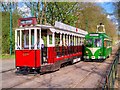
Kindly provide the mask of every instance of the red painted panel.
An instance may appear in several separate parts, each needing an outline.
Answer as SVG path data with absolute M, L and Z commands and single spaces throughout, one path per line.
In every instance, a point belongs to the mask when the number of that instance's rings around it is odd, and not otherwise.
M 54 59 L 56 56 L 55 48 L 53 47 L 48 47 L 48 63 L 54 63 Z
M 66 55 L 56 58 L 56 53 L 58 52 L 55 51 L 55 47 L 48 47 L 48 63 L 53 63 L 59 60 L 62 60 L 70 58 L 77 56 L 80 56 L 81 58 L 82 54 L 82 46 L 72 46 L 72 47 L 74 51 L 75 52 L 77 53 L 69 54 L 68 53 L 68 48 L 65 49 L 66 52 L 65 53 Z M 60 47 L 60 51 L 62 54 L 62 47 Z M 79 50 L 78 51 L 78 49 L 79 49 Z
M 69 54 L 56 58 L 55 56 L 54 61 L 62 60 L 70 58 L 77 56 L 80 56 L 81 57 L 83 53 L 82 52 L 82 46 L 72 46 L 72 47 L 74 51 L 75 52 L 77 53 Z M 68 49 L 68 48 L 67 47 L 67 49 Z
M 22 66 L 35 67 L 40 67 L 40 50 L 16 50 L 16 66 Z
M 55 58 L 55 61 L 62 60 L 74 57 L 76 56 L 80 56 L 81 57 L 82 56 L 82 52 L 80 52 L 78 53 L 72 54 L 63 56 L 58 58 Z

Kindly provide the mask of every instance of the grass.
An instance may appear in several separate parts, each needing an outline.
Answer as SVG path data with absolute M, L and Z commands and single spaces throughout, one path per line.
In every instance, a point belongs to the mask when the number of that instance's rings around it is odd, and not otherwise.
M 7 59 L 14 59 L 15 57 L 14 53 L 13 55 L 6 54 L 2 54 L 1 56 L 0 54 L 0 59 L 4 59 L 2 60 Z

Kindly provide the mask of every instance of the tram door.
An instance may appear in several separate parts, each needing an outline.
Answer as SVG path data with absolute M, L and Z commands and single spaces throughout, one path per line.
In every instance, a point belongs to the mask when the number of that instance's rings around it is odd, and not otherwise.
M 41 64 L 45 64 L 48 63 L 47 60 L 47 50 L 48 52 L 47 48 L 48 50 L 47 45 L 47 30 L 45 29 L 41 29 Z

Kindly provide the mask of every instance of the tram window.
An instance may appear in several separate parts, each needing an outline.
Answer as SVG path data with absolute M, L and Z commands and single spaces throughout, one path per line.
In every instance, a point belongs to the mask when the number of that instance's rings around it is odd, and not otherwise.
M 40 31 L 41 30 L 37 29 L 37 49 L 40 49 L 40 39 L 42 41 L 40 38 Z
M 104 42 L 104 47 L 106 47 L 107 46 L 107 42 L 105 40 Z
M 74 38 L 74 46 L 76 46 L 76 35 Z
M 52 44 L 52 35 L 49 35 L 49 44 Z
M 79 37 L 79 45 L 81 45 L 81 37 Z
M 76 37 L 74 35 L 74 47 L 76 44 Z
M 82 43 L 83 38 L 81 36 L 81 46 L 83 42 Z
M 92 39 L 89 39 L 85 41 L 85 45 L 88 47 L 92 47 Z
M 20 49 L 20 31 L 17 31 L 17 41 L 16 46 L 17 44 L 17 49 Z
M 47 37 L 45 36 L 41 36 L 41 37 L 43 40 L 44 46 L 47 47 Z
M 102 40 L 100 39 L 95 39 L 94 42 L 95 47 L 101 47 L 102 45 Z
M 79 45 L 79 37 L 77 37 L 77 45 Z
M 32 29 L 31 32 L 31 49 L 34 49 L 34 29 Z
M 82 43 L 83 38 L 81 36 L 81 46 L 83 42 Z
M 29 30 L 25 30 L 23 31 L 22 32 L 22 48 L 24 49 L 28 49 L 29 47 Z
M 78 45 L 80 45 L 80 37 L 78 37 Z
M 60 40 L 60 34 L 55 33 L 55 46 L 59 46 Z
M 107 41 L 107 46 L 109 46 L 109 41 Z
M 73 43 L 72 42 L 72 36 L 70 36 L 70 45 L 71 47 Z

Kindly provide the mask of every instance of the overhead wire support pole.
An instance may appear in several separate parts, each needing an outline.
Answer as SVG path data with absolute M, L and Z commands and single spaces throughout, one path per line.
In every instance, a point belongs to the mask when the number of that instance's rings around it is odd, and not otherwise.
M 10 1 L 10 55 L 12 55 L 12 5 Z
M 32 17 L 34 17 L 34 0 L 32 0 Z

